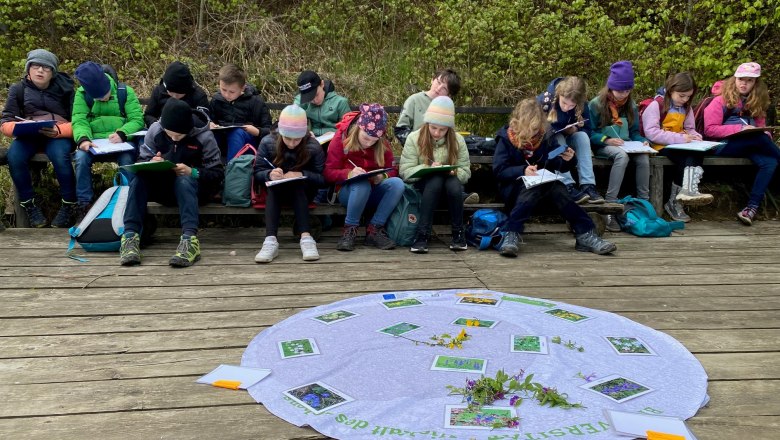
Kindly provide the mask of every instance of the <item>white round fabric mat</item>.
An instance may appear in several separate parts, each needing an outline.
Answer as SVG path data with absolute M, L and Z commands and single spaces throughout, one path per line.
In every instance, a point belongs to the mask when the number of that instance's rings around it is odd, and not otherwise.
M 338 439 L 437 439 L 538 440 L 556 437 L 594 439 L 626 439 L 611 431 L 603 409 L 691 418 L 707 400 L 707 375 L 699 362 L 683 345 L 668 335 L 612 313 L 556 302 L 486 290 L 462 290 L 386 292 L 366 295 L 320 306 L 297 314 L 256 335 L 243 354 L 241 366 L 272 369 L 271 375 L 248 389 L 251 396 L 280 418 L 299 426 L 308 425 L 323 434 Z M 453 367 L 477 368 L 484 363 L 486 376 L 494 377 L 499 368 L 511 375 L 524 371 L 525 375 L 533 374 L 533 381 L 567 394 L 569 402 L 581 402 L 586 408 L 563 409 L 540 405 L 528 397 L 515 410 L 520 419 L 519 428 L 491 430 L 465 426 L 446 420 L 453 410 L 447 406 L 463 404 L 461 396 L 448 395 L 447 385 L 464 387 L 467 379 L 478 379 L 482 374 L 447 370 Z M 402 336 L 426 342 L 433 335 L 449 334 L 455 337 L 462 328 L 472 337 L 459 349 L 427 346 L 377 331 L 402 322 L 420 327 Z M 547 354 L 513 351 L 513 336 L 539 336 L 539 341 L 547 346 Z M 492 328 L 456 325 L 457 318 L 478 319 L 481 325 L 495 324 Z M 444 370 L 432 370 L 437 356 L 467 358 L 473 361 L 439 361 Z M 555 336 L 585 348 L 580 352 L 552 342 Z M 493 406 L 509 407 L 508 399 Z

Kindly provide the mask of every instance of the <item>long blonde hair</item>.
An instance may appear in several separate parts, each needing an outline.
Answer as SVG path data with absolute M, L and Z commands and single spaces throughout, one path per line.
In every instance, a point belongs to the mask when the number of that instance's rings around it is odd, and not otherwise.
M 421 126 L 418 141 L 419 152 L 420 158 L 429 163 L 434 161 L 433 154 L 433 149 L 435 145 L 435 141 L 430 133 L 429 126 L 430 124 L 426 122 Z M 445 143 L 448 151 L 447 164 L 450 165 L 456 165 L 458 161 L 458 156 L 459 148 L 456 136 L 453 128 L 449 127 L 445 136 Z
M 359 139 L 359 135 L 361 130 L 357 124 L 353 124 L 349 129 L 344 141 L 344 151 L 345 155 L 349 152 L 356 152 L 362 149 Z M 384 167 L 385 153 L 389 147 L 384 138 L 380 137 L 370 148 L 372 148 L 374 152 L 374 160 L 380 167 Z
M 743 109 L 747 111 L 750 116 L 759 118 L 766 116 L 766 112 L 769 106 L 770 101 L 767 87 L 760 77 L 757 78 L 753 88 L 748 95 Z M 722 88 L 722 96 L 727 108 L 732 109 L 738 106 L 741 101 L 741 97 L 736 86 L 736 78 L 732 76 L 725 81 Z
M 512 111 L 509 122 L 509 128 L 514 134 L 517 141 L 517 145 L 522 145 L 528 142 L 545 130 L 547 125 L 543 111 L 534 98 L 526 98 L 519 102 Z
M 555 95 L 553 100 L 554 104 L 548 113 L 547 118 L 548 122 L 553 123 L 557 122 L 557 111 L 556 106 L 560 107 L 559 99 L 562 97 L 576 102 L 575 112 L 576 120 L 581 122 L 583 109 L 586 104 L 586 84 L 584 80 L 575 76 L 570 76 L 562 79 L 555 87 Z

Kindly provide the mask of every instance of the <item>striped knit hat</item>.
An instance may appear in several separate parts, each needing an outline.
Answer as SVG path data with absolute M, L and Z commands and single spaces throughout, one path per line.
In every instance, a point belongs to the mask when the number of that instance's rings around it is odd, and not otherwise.
M 295 139 L 302 138 L 308 133 L 308 123 L 305 111 L 297 105 L 293 104 L 284 108 L 279 117 L 278 124 L 278 131 L 281 136 Z
M 455 127 L 455 107 L 453 102 L 448 96 L 439 96 L 434 98 L 424 114 L 424 122 L 427 123 L 453 128 Z

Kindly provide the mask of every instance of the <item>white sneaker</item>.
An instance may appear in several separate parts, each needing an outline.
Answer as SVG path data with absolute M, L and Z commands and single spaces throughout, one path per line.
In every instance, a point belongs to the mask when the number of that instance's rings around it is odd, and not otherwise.
M 279 246 L 278 242 L 275 237 L 266 237 L 263 243 L 261 250 L 256 254 L 255 258 L 255 262 L 260 263 L 267 263 L 271 262 L 274 258 L 278 256 L 278 250 Z
M 302 257 L 304 261 L 315 261 L 320 259 L 315 240 L 310 236 L 306 237 L 302 237 L 300 241 L 300 246 L 302 253 Z

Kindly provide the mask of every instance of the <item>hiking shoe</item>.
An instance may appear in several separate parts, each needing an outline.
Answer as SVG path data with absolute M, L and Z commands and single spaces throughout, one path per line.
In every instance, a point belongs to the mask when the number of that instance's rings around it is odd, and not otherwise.
M 595 185 L 591 184 L 585 184 L 581 185 L 580 189 L 588 195 L 589 199 L 589 203 L 594 204 L 601 204 L 605 203 L 605 199 L 600 195 L 596 189 Z
M 448 249 L 455 251 L 462 251 L 467 250 L 467 242 L 466 242 L 464 228 L 452 228 L 452 239 Z
M 315 261 L 320 259 L 320 257 L 317 249 L 316 242 L 313 237 L 309 236 L 305 236 L 300 239 L 300 246 L 302 253 L 302 257 L 304 261 Z
M 747 206 L 741 211 L 737 215 L 738 219 L 744 224 L 749 226 L 753 224 L 754 219 L 757 214 L 757 207 Z
M 61 205 L 55 217 L 51 223 L 51 227 L 58 228 L 66 228 L 72 226 L 72 222 L 75 215 L 77 206 L 76 202 L 67 202 L 63 200 Z
M 587 202 L 590 198 L 588 194 L 584 191 L 577 188 L 575 184 L 567 184 L 566 188 L 570 196 L 575 203 L 579 205 Z
M 175 254 L 169 261 L 169 265 L 176 267 L 187 267 L 191 266 L 201 258 L 199 242 L 198 238 L 195 236 L 186 237 L 182 235 Z
M 478 193 L 474 192 L 473 192 L 466 195 L 463 202 L 465 204 L 477 204 L 480 202 L 480 198 Z
M 423 254 L 428 253 L 428 234 L 424 234 L 418 232 L 416 236 L 413 244 L 410 249 L 410 252 L 414 253 Z
M 575 248 L 577 251 L 588 252 L 592 252 L 599 255 L 604 255 L 616 251 L 616 245 L 603 239 L 597 235 L 595 231 L 592 230 L 576 236 L 576 241 Z
M 354 249 L 354 245 L 357 233 L 357 226 L 353 225 L 344 225 L 342 235 L 338 241 L 336 247 L 337 250 L 342 251 L 351 251 Z
M 502 256 L 509 257 L 517 257 L 519 249 L 519 245 L 521 238 L 520 233 L 512 231 L 507 232 L 502 241 L 501 246 L 499 251 Z
M 125 266 L 131 266 L 141 264 L 140 243 L 140 234 L 133 232 L 127 232 L 121 236 L 120 253 L 120 265 Z
M 618 222 L 616 216 L 612 214 L 608 214 L 604 216 L 605 226 L 606 224 L 606 230 L 612 232 L 621 232 L 622 228 Z
M 388 250 L 396 248 L 396 243 L 391 239 L 389 237 L 384 227 L 370 224 L 367 228 L 364 244 L 367 246 L 373 246 L 382 250 Z
M 278 256 L 279 245 L 276 237 L 266 237 L 262 245 L 261 249 L 256 255 L 254 259 L 255 263 L 269 263 Z
M 47 221 L 40 208 L 35 203 L 34 199 L 30 199 L 26 201 L 20 202 L 20 204 L 24 209 L 27 216 L 28 222 L 31 227 L 37 228 L 41 228 L 46 226 Z

